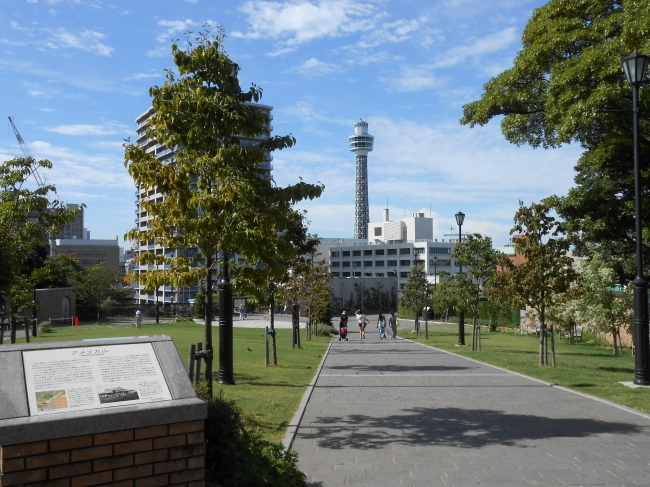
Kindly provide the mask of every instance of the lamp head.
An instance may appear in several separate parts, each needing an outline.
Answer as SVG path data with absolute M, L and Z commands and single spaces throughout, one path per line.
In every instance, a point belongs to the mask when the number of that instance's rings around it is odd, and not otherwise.
M 650 59 L 648 56 L 636 52 L 626 57 L 621 61 L 626 78 L 631 85 L 639 84 L 643 81 Z
M 237 63 L 233 63 L 231 69 L 231 76 L 233 77 L 237 77 L 238 72 L 240 68 L 238 64 Z
M 465 215 L 465 214 L 460 211 L 455 215 L 455 216 L 457 224 L 460 226 L 462 226 L 464 221 Z

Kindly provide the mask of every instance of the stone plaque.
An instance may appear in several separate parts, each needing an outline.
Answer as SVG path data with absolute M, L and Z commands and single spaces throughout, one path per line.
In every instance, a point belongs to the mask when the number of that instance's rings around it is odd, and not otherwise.
M 136 344 L 86 346 L 75 348 L 23 351 L 24 369 L 30 416 L 94 409 L 171 400 L 172 396 L 151 343 L 134 343 Z

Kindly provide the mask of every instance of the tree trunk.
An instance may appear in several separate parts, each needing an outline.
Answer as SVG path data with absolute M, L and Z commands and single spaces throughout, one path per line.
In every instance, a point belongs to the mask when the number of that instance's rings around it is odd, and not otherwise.
M 477 328 L 478 339 L 477 344 L 477 348 L 480 353 L 481 349 L 481 333 L 480 324 Z M 488 329 L 489 331 L 489 326 Z
M 270 298 L 271 310 L 270 323 L 272 343 L 272 349 L 273 365 L 277 365 L 276 339 L 275 333 L 274 322 L 275 295 L 274 290 L 272 288 Z
M 544 338 L 543 325 L 540 324 L 540 333 L 539 354 L 539 366 L 543 366 L 544 364 Z
M 206 273 L 204 285 L 205 299 L 204 327 L 205 355 L 205 361 L 204 378 L 211 398 L 213 393 L 212 380 L 213 348 L 212 339 L 212 262 L 213 264 L 212 256 L 206 256 Z
M 10 328 L 11 326 L 10 343 L 15 345 L 16 341 L 16 335 L 17 329 L 16 331 L 17 326 L 16 321 L 13 315 L 10 310 Z
M 616 328 L 613 327 L 612 331 L 613 339 L 613 353 L 615 357 L 618 353 L 617 352 L 617 341 Z
M 552 360 L 552 366 L 555 367 L 556 365 L 556 356 L 555 352 L 554 335 L 554 325 L 550 327 L 551 338 L 551 342 Z
M 617 332 L 619 343 L 619 348 L 622 356 L 624 355 L 623 350 L 622 342 L 620 334 L 620 327 L 619 329 L 618 327 Z

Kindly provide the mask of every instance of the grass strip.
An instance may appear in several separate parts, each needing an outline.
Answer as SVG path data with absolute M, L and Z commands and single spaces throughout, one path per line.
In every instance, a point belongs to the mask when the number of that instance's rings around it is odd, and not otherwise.
M 257 431 L 267 440 L 281 441 L 288 425 L 299 405 L 301 399 L 330 341 L 328 337 L 313 337 L 311 341 L 302 340 L 302 348 L 291 349 L 291 329 L 276 330 L 278 366 L 264 367 L 265 347 L 265 329 L 234 328 L 234 366 L 236 386 L 222 386 L 215 383 L 215 395 L 222 387 L 225 398 L 234 399 L 244 412 L 245 425 Z M 40 342 L 135 336 L 167 335 L 172 338 L 186 368 L 190 343 L 203 342 L 203 325 L 190 322 L 179 322 L 171 324 L 142 324 L 142 330 L 136 330 L 133 326 L 102 324 L 55 328 L 50 332 L 41 332 L 38 338 L 32 338 L 32 342 Z M 218 327 L 213 327 L 213 339 L 215 350 L 219 347 Z M 218 365 L 218 353 L 214 354 L 213 377 L 217 377 Z
M 457 325 L 429 325 L 429 341 L 424 338 L 424 323 L 421 324 L 422 333 L 419 338 L 406 326 L 399 329 L 398 336 L 477 360 L 595 396 L 633 408 L 646 413 L 650 413 L 650 388 L 640 388 L 634 389 L 621 385 L 619 381 L 632 381 L 634 376 L 634 358 L 627 349 L 624 357 L 613 355 L 612 348 L 583 342 L 571 346 L 568 339 L 559 340 L 557 334 L 555 339 L 557 367 L 538 367 L 539 338 L 535 334 L 525 335 L 516 334 L 512 331 L 488 333 L 482 328 L 482 352 L 471 351 L 471 327 L 466 327 L 466 342 L 468 346 L 458 347 Z M 549 338 L 549 357 L 550 355 L 550 336 Z

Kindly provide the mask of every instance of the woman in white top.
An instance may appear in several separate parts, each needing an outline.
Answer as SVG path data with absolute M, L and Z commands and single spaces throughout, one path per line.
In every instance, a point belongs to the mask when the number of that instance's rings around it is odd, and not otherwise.
M 357 310 L 355 313 L 356 319 L 357 320 L 360 332 L 360 340 L 365 338 L 365 326 L 366 318 L 364 314 L 363 314 L 361 310 Z

